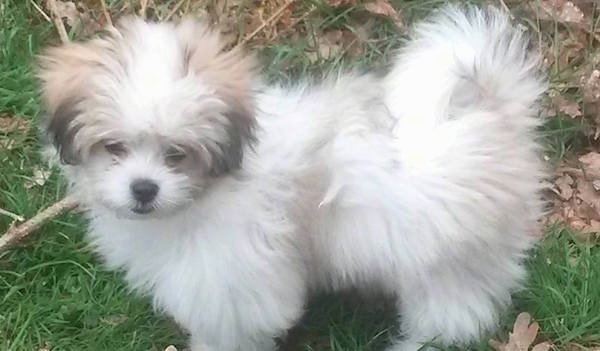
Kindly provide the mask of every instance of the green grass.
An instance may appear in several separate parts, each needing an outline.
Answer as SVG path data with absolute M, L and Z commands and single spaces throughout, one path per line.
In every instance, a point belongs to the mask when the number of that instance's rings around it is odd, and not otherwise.
M 558 228 L 551 228 L 549 232 L 549 237 L 545 244 L 535 254 L 531 259 L 531 277 L 528 289 L 521 294 L 519 303 L 529 310 L 542 324 L 544 334 L 558 345 L 564 345 L 570 342 L 600 344 L 600 280 L 600 247 L 589 245 L 585 243 L 578 243 L 568 231 Z
M 104 270 L 86 246 L 83 236 L 86 224 L 78 214 L 68 214 L 44 226 L 32 241 L 0 254 L 0 351 L 37 350 L 46 345 L 52 350 L 161 350 L 168 344 L 185 345 L 185 335 L 167 318 L 152 311 L 148 301 L 129 292 L 118 274 Z M 24 135 L 0 135 L 16 139 L 12 150 L 0 149 L 0 207 L 28 218 L 63 195 L 63 183 L 55 172 L 42 187 L 25 188 L 24 183 L 37 167 L 44 167 L 38 155 L 36 119 L 40 112 L 34 81 L 30 67 L 34 55 L 44 45 L 58 41 L 52 27 L 24 0 L 0 0 L 0 110 L 31 120 L 31 130 Z M 553 341 L 561 348 L 568 344 L 600 345 L 600 248 L 576 243 L 567 230 L 551 229 L 546 240 L 533 254 L 529 264 L 531 275 L 528 289 L 516 296 L 514 309 L 507 312 L 503 330 L 495 337 L 504 339 L 516 313 L 528 310 L 540 323 L 543 336 Z M 381 299 L 365 299 L 349 293 L 314 299 L 303 322 L 290 333 L 285 350 L 346 351 L 379 350 L 396 334 L 395 317 L 389 301 Z M 270 63 L 267 74 L 273 80 L 291 80 L 301 75 L 314 75 L 332 67 L 382 67 L 393 48 L 401 44 L 403 39 L 389 22 L 378 21 L 362 55 L 352 60 L 342 56 L 313 65 L 305 52 L 315 46 L 317 29 L 356 29 L 361 18 L 360 11 L 353 8 L 329 9 L 316 1 L 305 1 L 306 8 L 315 7 L 318 15 L 309 17 L 303 24 L 306 32 L 299 36 L 290 36 L 262 48 L 262 57 Z M 559 115 L 548 122 L 544 129 L 546 144 L 552 157 L 559 158 L 587 143 L 580 130 L 585 127 Z M 407 22 L 423 17 L 430 9 L 444 1 L 413 1 L 400 2 Z M 0 215 L 0 232 L 9 226 L 10 218 Z M 484 339 L 480 345 L 474 345 L 472 350 L 489 350 Z

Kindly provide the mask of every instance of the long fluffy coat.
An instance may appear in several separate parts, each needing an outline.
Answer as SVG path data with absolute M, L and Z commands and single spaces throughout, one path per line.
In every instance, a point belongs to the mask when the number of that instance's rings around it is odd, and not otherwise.
M 262 351 L 275 349 L 274 339 L 300 319 L 310 291 L 351 287 L 382 290 L 397 297 L 403 338 L 389 350 L 413 351 L 432 339 L 445 344 L 462 344 L 475 340 L 481 331 L 495 328 L 499 313 L 526 276 L 522 262 L 532 243 L 541 208 L 539 197 L 542 169 L 536 138 L 538 98 L 545 86 L 537 71 L 537 57 L 528 53 L 526 37 L 510 23 L 508 15 L 493 9 L 447 7 L 414 29 L 413 38 L 394 58 L 391 70 L 384 78 L 370 74 L 339 73 L 318 84 L 299 83 L 293 86 L 265 86 L 253 78 L 252 63 L 241 51 L 225 52 L 216 35 L 197 22 L 152 24 L 137 19 L 127 21 L 112 36 L 50 50 L 41 60 L 40 76 L 48 115 L 45 126 L 60 156 L 71 190 L 89 210 L 91 242 L 110 267 L 124 270 L 130 286 L 152 295 L 155 304 L 191 332 L 192 351 Z M 161 189 L 147 215 L 134 215 L 129 183 L 140 177 L 152 179 Z M 164 163 L 159 145 L 173 141 L 189 152 L 190 164 Z M 120 152 L 99 146 L 120 139 Z

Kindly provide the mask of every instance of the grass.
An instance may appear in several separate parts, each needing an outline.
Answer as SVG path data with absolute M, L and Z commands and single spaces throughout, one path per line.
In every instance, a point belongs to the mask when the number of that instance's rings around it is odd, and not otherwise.
M 47 349 L 56 351 L 65 350 L 161 350 L 168 344 L 185 345 L 185 335 L 167 318 L 152 311 L 147 300 L 129 293 L 119 274 L 104 270 L 86 247 L 83 237 L 85 222 L 79 215 L 69 214 L 44 226 L 36 240 L 0 254 L 0 350 L 13 351 Z M 43 165 L 38 154 L 36 123 L 40 108 L 30 67 L 34 55 L 45 44 L 57 41 L 53 28 L 35 10 L 28 0 L 0 0 L 0 111 L 23 117 L 31 122 L 31 129 L 23 135 L 0 135 L 15 140 L 11 150 L 0 148 L 0 207 L 28 218 L 63 195 L 63 183 L 55 171 L 43 186 L 25 187 L 25 181 Z M 543 335 L 564 350 L 569 345 L 592 346 L 600 343 L 600 248 L 575 242 L 570 231 L 552 227 L 541 247 L 533 252 L 529 264 L 531 274 L 528 289 L 516 296 L 514 309 L 507 312 L 503 328 L 497 337 L 504 339 L 516 313 L 527 310 L 540 322 Z M 395 333 L 395 318 L 389 303 L 382 299 L 365 300 L 350 293 L 314 299 L 303 322 L 291 332 L 284 350 L 347 351 L 380 350 Z M 382 67 L 391 50 L 403 42 L 391 23 L 380 21 L 375 26 L 362 54 L 352 60 L 339 55 L 325 62 L 313 63 L 306 53 L 318 40 L 316 33 L 325 29 L 357 29 L 357 8 L 330 9 L 313 0 L 303 3 L 307 8 L 314 7 L 319 15 L 308 18 L 303 23 L 306 33 L 266 44 L 261 51 L 264 59 L 270 61 L 266 74 L 273 80 L 291 80 L 300 75 L 315 74 L 331 67 Z M 583 126 L 559 114 L 547 123 L 543 131 L 549 155 L 556 160 L 588 143 L 582 135 Z M 409 23 L 444 1 L 413 1 L 394 1 L 403 8 L 403 14 Z M 11 219 L 0 215 L 0 229 L 8 228 Z M 472 350 L 489 350 L 485 339 Z M 108 3 L 118 7 L 122 3 L 117 0 Z

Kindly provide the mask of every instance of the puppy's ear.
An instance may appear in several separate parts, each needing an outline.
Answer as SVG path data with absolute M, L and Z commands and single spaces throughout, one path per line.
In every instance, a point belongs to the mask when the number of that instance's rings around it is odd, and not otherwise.
M 40 124 L 46 134 L 59 152 L 62 163 L 73 164 L 79 162 L 79 152 L 75 138 L 84 122 L 78 119 L 79 115 L 83 112 L 82 106 L 87 96 L 93 95 L 88 81 L 93 71 L 104 65 L 110 64 L 107 60 L 107 55 L 103 55 L 112 44 L 112 38 L 119 33 L 115 30 L 102 38 L 98 38 L 84 43 L 69 43 L 47 49 L 37 58 L 36 73 L 41 89 L 41 96 L 45 111 Z
M 218 150 L 211 150 L 212 161 L 211 174 L 217 176 L 235 170 L 241 166 L 244 147 L 254 141 L 255 109 L 252 89 L 255 82 L 258 65 L 255 57 L 239 47 L 227 50 L 227 42 L 214 30 L 204 23 L 191 19 L 185 19 L 177 25 L 178 35 L 184 49 L 184 67 L 214 88 L 219 98 L 227 105 L 228 109 L 223 115 L 227 120 L 225 128 L 228 134 L 224 140 L 218 143 Z
M 208 149 L 211 161 L 209 175 L 216 177 L 230 172 L 240 168 L 243 160 L 243 154 L 245 147 L 250 146 L 256 141 L 254 130 L 255 125 L 254 120 L 250 117 L 252 114 L 241 105 L 233 102 L 228 104 L 227 111 L 222 114 L 228 122 L 224 129 L 226 133 L 225 138 L 216 143 L 216 149 Z
M 246 52 L 240 47 L 235 47 L 231 49 L 227 49 L 228 44 L 219 33 L 204 22 L 186 18 L 178 24 L 177 31 L 185 53 L 184 58 L 187 62 L 183 63 L 187 69 L 212 85 L 222 97 L 247 105 L 253 104 L 249 99 L 251 86 L 256 77 L 258 65 L 255 56 Z

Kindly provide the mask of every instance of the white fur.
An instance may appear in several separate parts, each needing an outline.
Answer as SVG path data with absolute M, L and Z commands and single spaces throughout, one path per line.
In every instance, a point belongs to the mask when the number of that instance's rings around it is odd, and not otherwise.
M 129 181 L 141 173 L 154 176 L 173 191 L 172 201 L 181 201 L 176 177 L 143 152 L 150 144 L 134 149 L 141 157 L 115 175 L 94 169 L 95 178 L 81 178 L 80 166 L 65 166 L 67 176 L 90 209 L 90 236 L 97 250 L 111 267 L 125 270 L 128 283 L 154 297 L 154 303 L 192 333 L 192 351 L 262 351 L 275 349 L 273 338 L 284 334 L 301 317 L 308 291 L 350 287 L 377 288 L 397 295 L 404 338 L 389 350 L 412 351 L 434 338 L 445 344 L 461 344 L 476 340 L 481 331 L 493 329 L 500 313 L 525 276 L 522 260 L 534 241 L 533 231 L 540 212 L 539 194 L 542 171 L 536 140 L 536 101 L 544 87 L 536 72 L 536 58 L 526 55 L 526 41 L 501 11 L 448 8 L 416 28 L 414 38 L 396 57 L 391 72 L 382 80 L 370 75 L 348 73 L 332 76 L 321 84 L 299 84 L 294 87 L 267 87 L 257 94 L 257 146 L 246 151 L 241 172 L 223 176 L 206 187 L 204 193 L 170 215 L 146 218 L 125 218 L 114 213 L 114 208 L 97 202 L 98 193 L 88 189 L 105 189 L 108 202 L 127 205 Z M 174 31 L 168 26 L 138 25 L 140 41 L 132 43 L 138 70 L 129 76 L 129 85 L 144 87 L 116 93 L 122 99 L 124 131 L 150 128 L 156 115 L 150 102 L 160 101 L 159 107 L 177 108 L 183 102 L 169 98 L 172 91 L 182 94 L 181 82 L 171 82 Z M 188 96 L 195 96 L 207 89 L 202 81 L 185 81 Z M 177 128 L 183 121 L 158 113 L 165 128 Z M 138 113 L 135 125 L 127 114 Z

